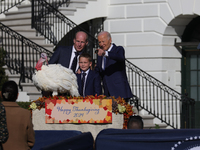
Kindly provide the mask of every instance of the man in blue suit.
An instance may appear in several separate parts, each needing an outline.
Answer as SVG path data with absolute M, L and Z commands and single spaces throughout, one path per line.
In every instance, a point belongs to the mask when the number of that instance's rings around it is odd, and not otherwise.
M 88 36 L 85 32 L 81 31 L 80 31 L 75 34 L 75 38 L 73 40 L 74 45 L 72 46 L 61 46 L 57 47 L 56 51 L 53 54 L 49 61 L 49 64 L 60 64 L 65 67 L 68 68 L 72 69 L 75 74 L 78 70 L 80 72 L 78 61 L 80 55 L 84 50 L 86 46 L 88 43 Z M 42 91 L 42 96 L 49 97 L 47 96 L 52 96 L 52 92 Z M 63 93 L 65 94 L 58 93 L 58 95 L 68 95 L 68 93 Z
M 77 72 L 79 68 L 78 59 L 80 54 L 81 54 L 88 43 L 88 36 L 85 32 L 81 31 L 80 31 L 76 33 L 74 40 L 73 39 L 74 45 L 72 46 L 59 46 L 53 54 L 49 61 L 49 64 L 60 64 L 65 67 L 68 68 L 72 69 L 74 72 L 75 73 Z
M 80 95 L 84 97 L 90 95 L 100 95 L 102 94 L 101 79 L 99 74 L 89 68 L 92 66 L 92 60 L 91 56 L 87 53 L 84 53 L 80 55 L 79 60 L 79 65 L 81 70 L 81 74 L 76 74 L 77 76 L 78 88 Z
M 125 64 L 125 52 L 123 47 L 121 46 L 117 46 L 114 44 L 112 44 L 112 41 L 111 36 L 109 32 L 104 31 L 98 34 L 98 36 L 99 47 L 98 52 L 97 65 L 95 69 L 98 73 L 99 72 L 103 80 L 104 95 L 109 96 L 115 96 L 115 99 L 119 97 L 123 98 L 128 102 L 131 97 L 133 97 L 127 78 Z

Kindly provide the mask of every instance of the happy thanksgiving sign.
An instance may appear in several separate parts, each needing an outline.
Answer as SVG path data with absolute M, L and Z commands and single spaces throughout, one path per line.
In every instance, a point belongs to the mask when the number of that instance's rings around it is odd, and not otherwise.
M 59 99 L 57 100 L 45 100 L 45 122 L 48 123 L 112 123 L 112 99 L 63 99 Z

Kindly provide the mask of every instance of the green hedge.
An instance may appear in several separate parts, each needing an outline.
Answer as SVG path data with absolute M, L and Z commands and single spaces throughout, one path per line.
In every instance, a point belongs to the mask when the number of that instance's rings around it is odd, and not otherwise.
M 30 102 L 17 102 L 19 106 L 25 109 L 28 109 L 30 104 L 32 103 Z

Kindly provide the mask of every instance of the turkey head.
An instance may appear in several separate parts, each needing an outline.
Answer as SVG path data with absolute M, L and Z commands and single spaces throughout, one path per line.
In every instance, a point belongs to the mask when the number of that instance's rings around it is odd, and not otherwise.
M 46 53 L 41 53 L 41 57 L 37 63 L 35 67 L 37 71 L 40 70 L 41 70 L 41 68 L 43 64 L 43 63 L 45 60 L 48 66 L 47 56 Z

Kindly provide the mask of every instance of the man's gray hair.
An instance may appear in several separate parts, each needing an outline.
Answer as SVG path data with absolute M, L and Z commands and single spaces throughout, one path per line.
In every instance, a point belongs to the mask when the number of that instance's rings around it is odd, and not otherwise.
M 110 38 L 111 40 L 111 34 L 110 33 L 106 31 L 103 31 L 99 33 L 98 36 L 103 35 L 101 34 L 106 34 L 109 40 Z

